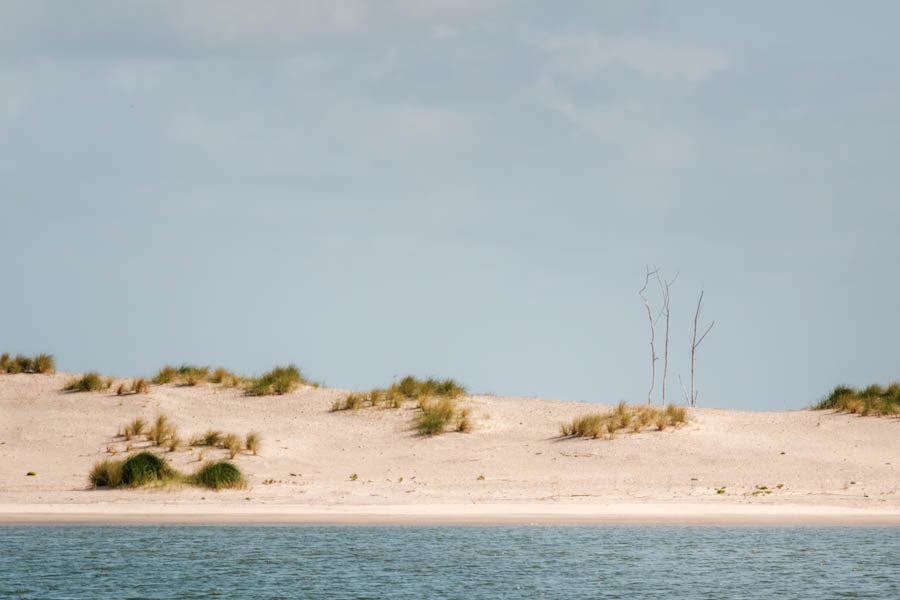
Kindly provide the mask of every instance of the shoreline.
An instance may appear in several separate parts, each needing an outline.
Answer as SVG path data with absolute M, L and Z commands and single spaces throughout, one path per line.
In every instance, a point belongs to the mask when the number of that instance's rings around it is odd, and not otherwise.
M 645 525 L 772 526 L 813 525 L 868 526 L 900 526 L 900 510 L 881 510 L 788 504 L 768 505 L 714 505 L 694 503 L 649 504 L 444 504 L 410 505 L 272 505 L 265 506 L 180 504 L 98 505 L 49 504 L 20 504 L 0 505 L 0 525 L 65 525 L 162 524 L 255 525 L 259 524 L 300 525 Z

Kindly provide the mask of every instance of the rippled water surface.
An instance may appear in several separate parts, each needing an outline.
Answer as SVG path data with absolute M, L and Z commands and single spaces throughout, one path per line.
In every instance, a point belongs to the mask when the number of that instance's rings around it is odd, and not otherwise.
M 510 527 L 259 526 L 0 526 L 0 598 L 371 598 L 417 599 L 426 598 L 760 598 L 868 598 L 879 599 L 900 598 L 900 528 L 615 526 L 579 527 L 558 526 Z

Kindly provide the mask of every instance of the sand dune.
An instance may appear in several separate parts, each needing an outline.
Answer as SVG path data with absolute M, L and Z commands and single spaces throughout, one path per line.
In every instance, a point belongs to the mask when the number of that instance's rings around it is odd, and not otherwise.
M 346 390 L 303 388 L 286 396 L 246 397 L 236 390 L 207 385 L 193 387 L 153 386 L 149 395 L 118 396 L 108 392 L 67 394 L 60 391 L 69 375 L 0 375 L 0 521 L 114 521 L 118 520 L 344 522 L 791 522 L 900 523 L 900 419 L 860 417 L 816 411 L 748 412 L 702 408 L 691 411 L 691 422 L 678 430 L 619 435 L 613 441 L 559 439 L 559 423 L 598 409 L 599 405 L 508 397 L 474 396 L 463 400 L 475 417 L 475 431 L 423 438 L 409 430 L 414 409 L 331 413 L 329 408 Z M 187 487 L 129 490 L 88 490 L 87 475 L 94 462 L 109 455 L 108 450 L 124 451 L 127 443 L 114 437 L 119 428 L 137 415 L 149 421 L 162 412 L 171 417 L 185 437 L 211 428 L 243 434 L 253 429 L 262 433 L 263 445 L 259 456 L 241 454 L 234 460 L 249 477 L 248 489 L 216 492 Z M 165 453 L 172 465 L 188 473 L 197 467 L 197 449 Z M 224 450 L 206 451 L 206 459 L 224 456 Z M 772 493 L 758 493 L 762 485 Z

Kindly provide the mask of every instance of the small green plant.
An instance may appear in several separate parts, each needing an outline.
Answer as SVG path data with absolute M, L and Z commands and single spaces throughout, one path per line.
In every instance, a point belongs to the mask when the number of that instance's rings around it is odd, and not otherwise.
M 715 488 L 715 490 L 716 494 L 720 495 L 724 495 L 726 492 L 726 486 L 722 486 L 719 488 Z
M 188 482 L 195 485 L 217 490 L 228 488 L 243 488 L 246 484 L 245 478 L 239 469 L 232 463 L 225 461 L 206 463 L 195 473 L 187 478 Z
M 357 481 L 358 477 L 358 473 L 354 473 L 349 476 L 350 481 Z
M 28 476 L 32 477 L 36 476 L 36 473 L 33 471 L 28 471 L 26 474 L 26 476 Z
M 252 396 L 273 395 L 281 395 L 289 393 L 295 389 L 298 385 L 307 383 L 302 376 L 300 370 L 294 365 L 277 367 L 258 378 L 251 380 L 246 390 L 247 394 Z
M 248 432 L 245 437 L 245 447 L 248 451 L 252 452 L 253 455 L 257 455 L 260 448 L 261 440 L 261 435 L 257 432 Z
M 107 382 L 96 372 L 90 372 L 79 378 L 74 378 L 69 380 L 63 388 L 65 391 L 76 392 L 90 392 L 101 391 L 108 388 Z
M 481 474 L 475 479 L 479 481 L 483 481 L 485 480 L 485 476 L 482 474 Z

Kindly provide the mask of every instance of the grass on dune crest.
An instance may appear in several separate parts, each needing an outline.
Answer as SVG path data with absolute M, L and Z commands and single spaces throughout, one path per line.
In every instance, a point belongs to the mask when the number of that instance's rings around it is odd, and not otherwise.
M 63 388 L 64 391 L 75 392 L 92 392 L 108 390 L 112 386 L 113 378 L 103 378 L 98 372 L 89 372 L 80 377 L 73 378 L 68 381 Z
M 578 437 L 598 439 L 613 439 L 618 431 L 624 431 L 632 433 L 638 433 L 645 430 L 654 429 L 661 431 L 669 427 L 677 427 L 687 422 L 687 412 L 686 408 L 669 405 L 665 407 L 643 406 L 630 406 L 622 402 L 610 411 L 585 415 L 574 419 L 570 422 L 561 424 L 560 429 L 561 437 Z
M 246 393 L 252 396 L 275 395 L 281 395 L 289 393 L 302 384 L 310 384 L 302 375 L 297 366 L 293 365 L 281 366 L 277 367 L 259 377 L 249 381 L 246 388 Z
M 454 398 L 445 397 L 424 397 L 419 399 L 418 404 L 419 412 L 414 420 L 413 427 L 424 436 L 433 436 L 442 434 L 449 429 L 462 433 L 470 433 L 474 426 L 469 408 L 460 408 Z
M 185 478 L 185 481 L 191 484 L 216 490 L 231 488 L 242 488 L 246 486 L 246 481 L 240 470 L 232 463 L 225 461 L 207 463 L 203 466 L 194 474 Z
M 842 385 L 838 386 L 825 398 L 812 407 L 819 410 L 831 409 L 841 412 L 845 412 L 862 416 L 900 416 L 900 382 L 895 382 L 886 387 L 874 384 L 862 389 L 857 389 Z
M 361 408 L 370 407 L 401 408 L 405 403 L 431 397 L 446 398 L 453 400 L 466 394 L 466 388 L 454 380 L 449 378 L 443 379 L 429 378 L 422 380 L 410 375 L 393 384 L 387 388 L 377 388 L 367 392 L 356 392 L 334 402 L 331 407 L 331 411 L 355 411 Z
M 19 373 L 52 374 L 56 372 L 55 360 L 53 355 L 44 353 L 31 357 L 21 354 L 11 357 L 9 353 L 4 353 L 0 355 L 0 373 L 18 374 Z

